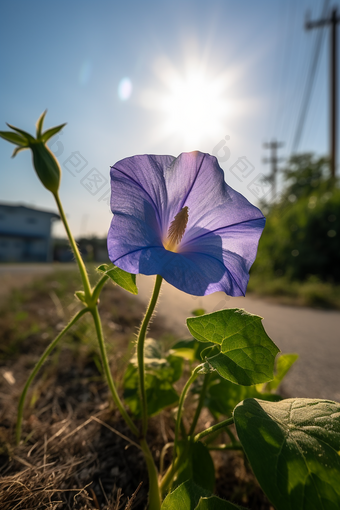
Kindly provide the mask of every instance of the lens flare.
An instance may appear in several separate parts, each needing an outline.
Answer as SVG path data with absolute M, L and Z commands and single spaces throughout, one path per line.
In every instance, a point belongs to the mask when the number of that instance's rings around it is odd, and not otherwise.
M 125 101 L 129 99 L 132 93 L 133 86 L 131 81 L 129 78 L 125 77 L 119 82 L 118 89 L 118 96 L 121 101 Z

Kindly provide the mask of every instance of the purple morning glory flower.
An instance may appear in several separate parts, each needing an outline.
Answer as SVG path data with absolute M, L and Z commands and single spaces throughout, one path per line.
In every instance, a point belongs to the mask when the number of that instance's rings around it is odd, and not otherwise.
M 111 169 L 111 209 L 114 214 L 108 235 L 108 249 L 110 260 L 122 269 L 133 274 L 160 275 L 169 283 L 188 294 L 205 295 L 218 291 L 223 291 L 232 296 L 244 296 L 249 278 L 249 270 L 256 257 L 258 242 L 265 224 L 265 219 L 260 210 L 249 203 L 247 199 L 224 183 L 224 174 L 215 157 L 198 152 L 183 153 L 176 158 L 172 156 L 142 155 L 130 157 L 117 162 Z

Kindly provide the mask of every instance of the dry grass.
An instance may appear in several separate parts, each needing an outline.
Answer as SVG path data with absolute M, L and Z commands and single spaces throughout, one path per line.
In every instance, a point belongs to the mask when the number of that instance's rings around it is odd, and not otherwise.
M 126 425 L 111 405 L 111 401 L 102 372 L 95 335 L 91 321 L 85 318 L 66 335 L 39 374 L 28 394 L 24 416 L 22 442 L 18 447 L 14 443 L 14 433 L 18 400 L 24 384 L 34 364 L 55 334 L 76 310 L 73 294 L 79 287 L 78 276 L 68 273 L 49 276 L 19 294 L 15 293 L 0 314 L 0 330 L 2 337 L 0 352 L 0 506 L 1 510 L 144 510 L 147 501 L 148 483 L 143 455 Z M 106 285 L 99 308 L 107 341 L 111 368 L 118 385 L 132 352 L 135 336 L 143 310 L 140 304 L 112 285 Z M 270 510 L 270 506 L 250 471 L 244 464 L 242 455 L 224 452 L 222 456 L 214 455 L 218 474 L 216 490 L 221 496 L 255 510 Z M 174 440 L 173 421 L 170 410 L 150 419 L 148 443 L 158 465 L 163 445 Z M 149 335 L 169 343 L 160 320 L 155 318 Z M 167 450 L 165 457 L 165 470 L 171 459 L 171 449 Z

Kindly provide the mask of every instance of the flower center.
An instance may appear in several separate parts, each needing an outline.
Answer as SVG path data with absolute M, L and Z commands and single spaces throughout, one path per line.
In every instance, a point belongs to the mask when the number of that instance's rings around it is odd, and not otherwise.
M 178 245 L 182 239 L 188 222 L 188 212 L 189 210 L 187 206 L 184 206 L 181 210 L 175 217 L 173 221 L 172 221 L 168 230 L 167 237 L 164 243 L 164 248 L 170 251 L 176 252 Z

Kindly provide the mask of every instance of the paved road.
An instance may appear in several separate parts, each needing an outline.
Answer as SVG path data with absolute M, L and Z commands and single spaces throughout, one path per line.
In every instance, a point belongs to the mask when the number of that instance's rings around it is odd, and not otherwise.
M 340 312 L 283 306 L 252 297 L 240 298 L 231 298 L 222 293 L 216 293 L 206 297 L 198 297 L 190 296 L 181 292 L 164 282 L 158 308 L 158 315 L 162 316 L 165 326 L 169 328 L 184 338 L 189 336 L 185 322 L 186 318 L 191 315 L 191 311 L 196 308 L 203 308 L 208 312 L 230 307 L 236 307 L 243 308 L 250 312 L 264 317 L 264 327 L 271 338 L 284 353 L 295 352 L 299 354 L 300 358 L 287 377 L 283 389 L 289 396 L 323 398 L 340 401 Z M 0 265 L 0 298 L 4 298 L 6 292 L 14 287 L 18 287 L 46 274 L 57 268 L 64 269 L 72 269 L 76 264 L 32 264 L 10 265 Z M 139 288 L 138 298 L 144 303 L 148 302 L 152 291 L 154 278 L 138 275 L 137 280 Z
M 290 396 L 332 399 L 340 402 L 340 312 L 293 307 L 279 305 L 251 297 L 231 298 L 223 293 L 217 293 L 204 297 L 196 297 L 185 294 L 164 282 L 158 308 L 158 315 L 164 316 L 164 324 L 177 332 L 185 338 L 189 336 L 185 321 L 194 308 L 203 308 L 208 312 L 216 311 L 223 308 L 243 308 L 247 311 L 264 317 L 263 324 L 268 334 L 280 349 L 284 353 L 296 352 L 301 357 L 289 373 L 282 389 Z M 143 302 L 147 303 L 153 288 L 153 277 L 138 275 L 139 297 Z

